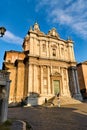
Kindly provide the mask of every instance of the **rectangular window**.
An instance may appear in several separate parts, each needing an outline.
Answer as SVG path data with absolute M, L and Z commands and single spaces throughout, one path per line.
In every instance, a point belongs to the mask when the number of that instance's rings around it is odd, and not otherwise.
M 46 44 L 43 44 L 43 52 L 46 52 Z
M 56 56 L 56 49 L 53 49 L 53 56 Z

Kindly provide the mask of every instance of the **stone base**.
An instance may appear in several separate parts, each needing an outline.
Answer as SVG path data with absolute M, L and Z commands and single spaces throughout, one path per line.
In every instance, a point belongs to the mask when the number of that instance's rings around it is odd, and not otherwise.
M 37 97 L 29 96 L 27 100 L 27 107 L 30 106 L 34 106 L 41 105 L 45 103 L 45 99 L 49 100 L 52 99 L 52 103 L 53 101 L 52 97 L 53 99 L 54 95 L 53 95 L 40 95 L 40 97 Z M 67 96 L 60 96 L 61 102 L 61 104 L 69 104 L 72 103 L 70 104 L 77 103 L 81 103 L 79 102 L 84 100 L 83 99 L 81 95 L 82 94 L 75 94 L 73 97 L 73 98 L 69 95 L 70 96 L 65 97 Z M 58 102 L 57 99 L 56 102 Z M 55 103 L 54 102 L 54 104 L 55 104 Z
M 32 106 L 41 105 L 45 103 L 45 99 L 49 100 L 50 99 L 54 96 L 53 95 L 45 96 L 46 95 L 42 96 L 33 98 L 35 97 L 28 97 L 27 104 L 27 106 Z
M 76 100 L 83 101 L 82 95 L 79 93 L 80 94 L 76 94 L 72 97 L 75 98 Z

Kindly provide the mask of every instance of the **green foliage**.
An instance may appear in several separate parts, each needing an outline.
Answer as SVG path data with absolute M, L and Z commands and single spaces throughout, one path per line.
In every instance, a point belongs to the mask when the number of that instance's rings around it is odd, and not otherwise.
M 7 120 L 7 121 L 1 124 L 0 125 L 0 130 L 10 130 L 11 124 L 12 126 L 12 121 L 11 120 Z
M 10 130 L 11 126 L 14 121 L 15 120 L 9 120 L 5 121 L 5 122 L 0 124 L 0 130 Z M 31 130 L 32 129 L 28 122 L 24 121 L 26 122 L 26 130 Z

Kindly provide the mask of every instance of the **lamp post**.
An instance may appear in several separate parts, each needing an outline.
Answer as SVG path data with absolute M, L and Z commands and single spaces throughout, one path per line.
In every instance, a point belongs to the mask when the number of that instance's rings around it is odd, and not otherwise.
M 0 37 L 3 37 L 4 33 L 5 35 L 6 29 L 4 27 L 0 27 Z

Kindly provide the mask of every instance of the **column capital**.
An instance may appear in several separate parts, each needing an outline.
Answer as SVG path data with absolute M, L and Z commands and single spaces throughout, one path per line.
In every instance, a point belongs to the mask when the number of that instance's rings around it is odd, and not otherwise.
M 71 66 L 67 69 L 72 70 L 77 70 L 76 66 Z

